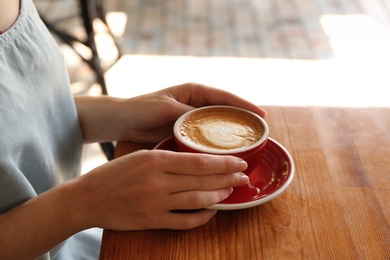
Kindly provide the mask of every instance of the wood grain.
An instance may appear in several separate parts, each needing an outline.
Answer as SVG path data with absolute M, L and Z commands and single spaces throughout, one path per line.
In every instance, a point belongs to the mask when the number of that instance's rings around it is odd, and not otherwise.
M 253 208 L 235 211 L 219 211 L 215 218 L 202 227 L 187 231 L 158 230 L 152 231 L 121 232 L 105 230 L 102 244 L 101 259 L 390 259 L 390 253 L 390 156 L 390 108 L 334 108 L 312 107 L 267 107 L 268 115 L 266 119 L 270 126 L 270 136 L 287 148 L 295 160 L 296 174 L 291 186 L 280 196 L 268 203 Z M 120 142 L 118 146 L 118 155 L 143 147 Z

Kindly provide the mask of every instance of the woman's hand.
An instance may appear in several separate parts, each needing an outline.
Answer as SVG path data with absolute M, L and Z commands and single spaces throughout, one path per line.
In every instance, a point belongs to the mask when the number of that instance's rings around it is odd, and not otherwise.
M 128 140 L 143 143 L 156 143 L 172 134 L 172 128 L 175 121 L 182 114 L 194 108 L 209 105 L 229 105 L 243 108 L 254 112 L 264 118 L 266 113 L 263 109 L 231 93 L 199 84 L 191 83 L 175 86 L 152 93 L 128 99 L 121 99 L 104 96 L 100 97 L 75 97 L 81 127 L 83 132 L 85 142 L 97 142 L 119 140 Z
M 219 89 L 213 88 L 198 84 L 191 83 L 180 85 L 161 90 L 150 94 L 140 96 L 124 101 L 122 112 L 122 118 L 119 122 L 126 124 L 121 127 L 124 131 L 123 138 L 137 142 L 157 142 L 172 134 L 173 125 L 176 119 L 186 112 L 195 108 L 210 105 L 228 105 L 240 107 L 254 112 L 262 117 L 266 117 L 266 112 L 259 107 L 231 93 Z
M 153 150 L 151 151 L 140 151 L 116 159 L 100 167 L 81 177 L 79 181 L 82 192 L 78 198 L 79 206 L 77 210 L 79 216 L 90 223 L 86 226 L 96 226 L 108 229 L 123 230 L 158 229 L 164 228 L 173 229 L 190 229 L 205 224 L 215 215 L 216 211 L 203 209 L 221 201 L 231 194 L 232 187 L 244 185 L 248 182 L 248 177 L 241 172 L 247 168 L 246 162 L 238 158 L 230 156 L 217 156 L 202 154 L 178 153 L 161 150 Z M 196 210 L 201 209 L 191 213 L 178 213 L 172 211 L 179 210 Z

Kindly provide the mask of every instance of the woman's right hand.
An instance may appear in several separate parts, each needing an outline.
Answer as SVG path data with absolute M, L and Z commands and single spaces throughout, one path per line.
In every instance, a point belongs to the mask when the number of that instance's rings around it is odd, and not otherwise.
M 219 156 L 202 154 L 182 153 L 160 150 L 143 150 L 118 158 L 103 165 L 80 177 L 77 181 L 82 188 L 82 192 L 79 196 L 78 216 L 89 227 L 98 227 L 115 230 L 135 230 L 168 228 L 169 229 L 191 229 L 207 223 L 215 214 L 216 210 L 209 210 L 205 208 L 221 201 L 230 195 L 233 187 L 244 185 L 249 181 L 247 176 L 241 172 L 247 168 L 246 162 L 233 156 Z M 176 213 L 172 210 L 192 210 L 201 209 L 190 213 Z

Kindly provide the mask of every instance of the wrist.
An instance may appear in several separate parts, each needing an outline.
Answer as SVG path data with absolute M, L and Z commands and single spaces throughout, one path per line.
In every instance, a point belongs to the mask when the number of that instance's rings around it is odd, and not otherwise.
M 77 182 L 69 181 L 45 192 L 11 209 L 4 213 L 0 214 L 0 258 L 11 256 L 17 259 L 26 259 L 35 258 L 47 252 L 60 243 L 69 237 L 85 229 L 89 228 L 90 225 L 88 219 L 81 216 L 82 204 L 78 203 L 78 198 L 82 191 Z
M 93 216 L 94 202 L 98 197 L 93 193 L 93 189 L 91 186 L 85 175 L 79 177 L 69 181 L 61 187 L 64 191 L 63 194 L 65 203 L 67 206 L 67 213 L 69 217 L 69 225 L 72 226 L 73 230 L 80 231 L 91 228 L 96 226 Z
M 85 96 L 81 97 L 75 97 L 75 101 L 77 109 L 79 121 L 85 143 L 102 142 L 118 140 L 121 135 L 118 117 L 121 110 L 120 107 L 122 103 L 122 99 L 104 96 L 98 97 L 88 97 Z

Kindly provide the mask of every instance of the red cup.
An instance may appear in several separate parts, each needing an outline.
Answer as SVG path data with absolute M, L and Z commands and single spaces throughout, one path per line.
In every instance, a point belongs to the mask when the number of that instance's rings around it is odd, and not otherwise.
M 207 106 L 192 110 L 184 114 L 175 122 L 174 129 L 174 137 L 178 151 L 183 152 L 203 153 L 221 155 L 231 155 L 241 158 L 247 162 L 248 166 L 244 173 L 249 175 L 258 162 L 265 147 L 269 134 L 269 128 L 265 120 L 253 112 L 240 108 L 229 106 Z M 203 132 L 208 132 L 212 135 L 221 137 L 222 141 L 218 139 L 218 144 L 224 146 L 223 140 L 232 140 L 232 143 L 240 142 L 234 137 L 239 131 L 239 137 L 245 139 L 246 135 L 246 128 L 252 129 L 247 133 L 253 133 L 250 144 L 234 147 L 229 147 L 229 141 L 225 142 L 228 148 L 222 147 L 213 147 L 199 143 L 187 137 L 192 133 L 187 133 L 183 127 L 183 122 L 188 125 L 187 118 L 190 118 L 195 128 L 201 128 Z M 229 116 L 224 116 L 225 111 Z M 232 133 L 232 137 L 228 136 Z

